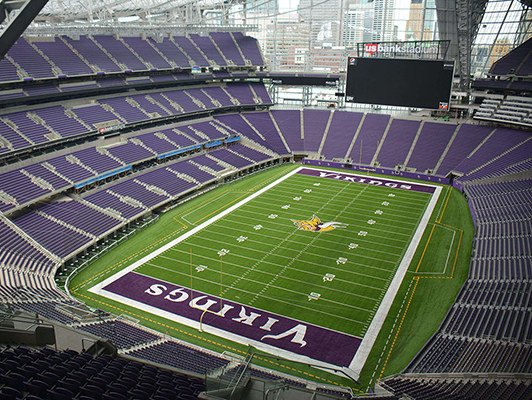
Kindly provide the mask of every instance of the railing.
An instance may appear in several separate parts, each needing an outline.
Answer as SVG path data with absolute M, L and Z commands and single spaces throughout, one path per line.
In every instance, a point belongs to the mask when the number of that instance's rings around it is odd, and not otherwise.
M 76 277 L 80 272 L 114 248 L 136 234 L 137 229 L 133 230 L 112 243 L 110 245 L 106 246 L 96 253 L 91 257 L 82 263 L 73 271 L 69 274 L 65 281 L 63 288 L 65 292 L 70 298 L 74 299 L 70 292 L 68 288 L 72 279 Z M 150 225 L 143 226 L 139 230 Z

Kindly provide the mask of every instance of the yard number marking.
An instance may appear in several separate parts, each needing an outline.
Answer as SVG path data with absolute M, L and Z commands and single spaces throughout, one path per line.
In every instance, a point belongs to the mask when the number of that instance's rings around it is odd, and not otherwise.
M 217 253 L 219 256 L 223 256 L 229 253 L 231 251 L 229 250 L 224 248 L 217 252 Z
M 333 274 L 328 273 L 324 275 L 323 280 L 324 282 L 328 281 L 330 282 L 331 280 L 332 282 L 335 277 L 335 275 Z
M 318 300 L 321 296 L 321 294 L 315 292 L 311 292 L 308 296 L 308 301 L 314 300 Z

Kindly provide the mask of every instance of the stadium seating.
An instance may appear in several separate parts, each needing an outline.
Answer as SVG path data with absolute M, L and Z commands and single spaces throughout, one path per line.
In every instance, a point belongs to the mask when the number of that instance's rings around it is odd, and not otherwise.
M 127 355 L 146 360 L 160 364 L 167 365 L 183 370 L 191 371 L 204 376 L 207 371 L 214 370 L 223 366 L 230 366 L 233 362 L 236 368 L 241 368 L 240 364 L 218 356 L 198 351 L 190 347 L 172 340 L 168 340 L 155 343 L 149 343 L 126 352 Z M 252 376 L 270 380 L 278 380 L 279 376 L 268 372 L 264 369 L 251 367 L 248 370 Z M 293 386 L 304 386 L 302 383 L 293 379 L 285 378 L 285 382 Z M 336 396 L 340 393 L 333 392 Z M 345 392 L 340 394 L 345 396 Z
M 483 100 L 473 117 L 478 120 L 491 121 L 509 125 L 532 126 L 532 100 L 530 96 L 532 89 L 532 83 L 529 78 L 532 73 L 532 39 L 525 42 L 511 51 L 503 57 L 493 63 L 487 78 L 476 79 L 472 84 L 472 88 L 477 91 L 476 98 Z
M 59 223 L 64 223 L 98 237 L 115 228 L 121 223 L 120 219 L 106 214 L 79 201 L 71 200 L 73 201 L 64 201 L 45 205 L 38 208 L 40 214 L 51 218 Z
M 406 165 L 407 166 L 414 165 L 418 171 L 434 170 L 438 161 L 447 147 L 453 135 L 460 127 L 459 125 L 444 124 L 440 124 L 432 122 L 424 122 L 416 142 Z
M 418 378 L 399 377 L 386 381 L 386 387 L 398 398 L 404 395 L 408 395 L 409 397 L 422 400 L 441 399 L 515 399 L 531 397 L 532 392 L 532 387 L 527 381 L 516 379 L 510 379 L 507 381 L 495 383 L 487 379 L 451 379 L 441 380 Z
M 320 153 L 327 159 L 332 160 L 337 157 L 340 158 L 345 158 L 346 152 L 345 144 L 348 139 L 350 143 L 354 136 L 362 118 L 371 118 L 372 114 L 365 115 L 361 113 L 351 113 L 333 112 L 332 117 L 327 134 Z M 372 161 L 364 159 L 364 164 L 368 164 Z M 358 143 L 358 148 L 360 148 L 360 141 L 356 140 L 355 147 Z M 355 160 L 360 161 L 358 156 Z M 367 145 L 371 145 L 371 143 L 367 143 Z M 356 152 L 354 148 L 352 152 Z
M 39 296 L 31 297 L 31 290 L 29 298 L 14 299 L 17 300 L 12 305 L 13 308 L 23 310 L 32 314 L 40 318 L 45 318 L 49 320 L 58 322 L 65 325 L 69 325 L 79 322 L 66 312 L 64 306 L 78 306 L 79 304 L 69 299 L 67 299 L 65 294 L 60 295 L 59 293 L 52 297 L 49 292 L 47 296 L 42 296 L 42 294 L 36 293 Z M 56 301 L 50 301 L 55 297 Z
M 529 56 L 532 52 L 532 40 L 529 39 L 521 45 L 517 47 L 500 59 L 494 62 L 489 73 L 496 76 L 514 75 L 517 76 L 528 76 L 532 71 L 531 67 L 532 65 L 532 61 Z
M 532 338 L 530 300 L 532 280 L 532 233 L 532 214 L 530 207 L 532 196 L 532 179 L 523 179 L 471 184 L 465 184 L 465 190 L 471 201 L 477 220 L 477 230 L 474 243 L 469 277 L 437 333 L 405 370 L 406 374 L 427 373 L 532 373 Z M 498 383 L 486 383 L 486 390 L 493 390 Z M 385 382 L 393 387 L 393 379 Z M 434 388 L 444 384 L 440 381 Z
M 221 122 L 227 126 L 231 127 L 235 131 L 244 134 L 257 143 L 281 155 L 290 153 L 286 146 L 286 141 L 280 135 L 275 126 L 270 113 L 259 112 L 236 115 L 228 115 L 216 117 L 216 120 Z
M 448 145 L 448 151 L 444 156 L 438 168 L 435 169 L 435 174 L 445 176 L 449 174 L 457 165 L 477 148 L 481 143 L 495 129 L 487 126 L 467 124 L 462 124 Z
M 160 337 L 156 335 L 138 328 L 120 320 L 108 320 L 101 322 L 81 324 L 74 327 L 79 330 L 90 333 L 94 335 L 111 341 L 117 348 L 122 349 L 159 340 L 160 340 Z
M 13 81 L 25 79 L 36 79 L 129 71 L 149 71 L 159 69 L 189 68 L 193 66 L 260 66 L 264 63 L 256 40 L 240 34 L 226 33 L 215 33 L 205 36 L 194 35 L 166 38 L 160 42 L 151 38 L 102 36 L 103 35 L 73 37 L 63 36 L 40 38 L 19 38 L 6 57 L 0 64 L 0 81 Z
M 111 341 L 125 354 L 199 373 L 228 363 L 227 358 L 201 352 L 119 319 L 81 323 L 63 310 L 66 305 L 75 304 L 57 289 L 52 279 L 63 262 L 136 218 L 221 179 L 224 172 L 238 172 L 286 155 L 309 154 L 316 158 L 411 170 L 443 177 L 453 174 L 465 187 L 477 224 L 469 277 L 440 329 L 407 368 L 406 374 L 473 373 L 532 373 L 531 287 L 532 271 L 532 180 L 513 180 L 512 174 L 531 170 L 532 138 L 528 132 L 500 127 L 391 117 L 387 115 L 316 109 L 248 111 L 254 107 L 272 105 L 264 83 L 233 82 L 180 86 L 179 81 L 197 79 L 186 70 L 194 66 L 209 67 L 260 66 L 264 63 L 255 39 L 236 33 L 212 33 L 206 36 L 190 35 L 159 40 L 108 36 L 53 37 L 39 40 L 21 38 L 0 63 L 0 82 L 28 81 L 21 90 L 0 95 L 6 99 L 82 90 L 116 89 L 136 85 L 172 82 L 176 87 L 105 95 L 54 105 L 32 105 L 26 112 L 6 110 L 0 117 L 0 155 L 79 137 L 109 125 L 137 123 L 229 107 L 231 112 L 128 133 L 101 146 L 89 143 L 47 154 L 4 168 L 0 174 L 0 299 L 16 307 Z M 37 396 L 47 393 L 58 398 L 77 396 L 153 396 L 169 388 L 149 382 L 109 380 L 106 394 L 97 388 L 111 375 L 87 373 L 85 363 L 101 364 L 102 370 L 126 367 L 118 357 L 97 361 L 76 353 L 43 354 L 42 359 L 64 358 L 78 375 L 56 381 L 27 376 L 2 367 L 1 381 L 12 390 Z M 517 380 L 498 384 L 476 378 L 462 381 L 400 377 L 385 381 L 395 395 L 408 394 L 417 398 L 438 398 L 443 391 L 456 393 L 457 397 L 477 394 L 500 398 L 531 394 L 530 385 Z M 476 117 L 508 122 L 530 123 L 531 102 L 523 96 L 494 96 L 483 103 Z M 40 79 L 65 76 L 91 76 L 91 80 L 74 84 L 40 83 Z M 249 75 L 248 71 L 215 70 L 201 76 L 220 79 Z M 129 372 L 146 371 L 146 376 L 169 375 L 128 361 Z M 199 145 L 198 153 L 175 159 L 176 151 Z M 207 145 L 233 135 L 242 137 L 240 143 Z M 130 70 L 147 72 L 144 76 L 101 76 Z M 187 380 L 194 394 L 201 383 L 173 376 L 162 380 Z M 511 57 L 496 67 L 510 74 Z M 497 81 L 498 87 L 506 88 L 519 82 Z M 171 70 L 172 74 L 157 75 L 155 70 Z M 89 186 L 88 181 L 100 182 L 101 187 Z M 527 73 L 527 62 L 518 71 Z M 261 376 L 267 373 L 257 369 L 254 374 Z
M 530 373 L 530 363 L 531 349 L 529 345 L 491 339 L 463 338 L 459 336 L 444 334 L 437 334 L 426 348 L 423 356 L 415 358 L 406 369 L 404 373 L 463 373 L 467 372 L 479 374 L 484 373 Z
M 503 128 L 498 128 L 483 142 L 481 147 L 477 149 L 474 153 L 468 157 L 463 159 L 460 163 L 453 168 L 454 171 L 461 172 L 467 175 L 477 171 L 484 166 L 504 154 L 505 152 L 510 151 L 515 147 L 526 144 L 526 141 L 530 140 L 530 135 L 525 132 L 513 129 Z M 462 178 L 463 181 L 470 178 Z
M 232 134 L 248 136 L 257 150 L 239 145 L 229 149 L 210 151 L 208 156 L 191 162 L 213 169 L 206 172 L 196 167 L 190 170 L 192 164 L 181 163 L 189 172 L 170 172 L 162 167 L 139 178 L 118 181 L 104 191 L 89 193 L 83 198 L 97 208 L 110 208 L 123 219 L 131 219 L 215 178 L 217 170 L 246 168 L 286 152 L 286 145 L 295 153 L 312 151 L 319 153 L 321 146 L 329 159 L 344 158 L 349 148 L 353 159 L 365 161 L 377 160 L 382 166 L 391 168 L 400 167 L 427 170 L 433 168 L 439 176 L 444 171 L 462 175 L 461 181 L 466 182 L 525 170 L 532 160 L 526 158 L 531 152 L 532 140 L 528 134 L 516 130 L 452 124 L 414 121 L 369 115 L 363 116 L 340 111 L 307 110 L 303 112 L 278 110 L 271 112 L 257 112 L 220 116 L 210 120 L 138 135 L 105 147 L 91 147 L 1 174 L 4 182 L 0 207 L 4 212 L 40 199 L 49 198 L 56 193 L 87 181 L 106 176 L 119 177 L 125 169 L 148 160 L 154 160 L 180 148 L 226 137 Z M 46 247 L 62 259 L 100 236 L 101 232 L 89 232 L 90 227 L 74 227 L 62 220 L 58 225 L 44 211 L 18 216 L 15 222 L 38 235 L 31 226 L 42 222 L 69 237 L 70 245 L 68 250 L 47 240 Z M 351 125 L 351 134 L 339 136 L 335 133 L 343 124 L 357 122 L 360 126 Z M 338 138 L 334 145 L 340 153 L 332 153 L 327 137 Z M 18 184 L 22 178 L 32 182 L 23 188 Z M 428 151 L 429 143 L 436 144 Z M 522 212 L 513 207 L 512 212 Z M 113 226 L 118 226 L 120 221 L 115 221 Z
M 377 160 L 382 167 L 394 168 L 398 165 L 404 165 L 405 161 L 420 125 L 420 121 L 415 121 L 394 119 L 388 129 L 385 136 L 382 141 L 380 150 L 378 153 Z
M 56 351 L 48 348 L 35 351 L 22 347 L 4 349 L 0 353 L 0 378 L 2 398 L 31 399 L 35 398 L 66 399 L 78 398 L 83 399 L 127 399 L 132 398 L 141 399 L 196 399 L 199 393 L 205 390 L 205 385 L 201 379 L 195 378 L 169 370 L 118 357 L 106 355 L 94 357 L 85 353 L 79 353 L 73 350 Z
M 91 242 L 94 237 L 81 230 L 75 228 L 67 224 L 58 223 L 50 218 L 48 218 L 37 211 L 33 211 L 22 215 L 14 219 L 15 224 L 30 236 L 53 254 L 63 259 L 67 258 L 78 250 Z
M 352 149 L 348 157 L 356 162 L 366 165 L 371 165 L 372 162 L 379 145 L 383 141 L 383 136 L 392 120 L 389 115 L 370 114 L 366 114 L 360 126 L 360 130 Z M 339 153 L 336 157 L 343 158 Z
M 114 125 L 136 123 L 154 118 L 170 116 L 180 114 L 214 109 L 225 106 L 243 105 L 272 104 L 269 96 L 263 91 L 264 85 L 253 83 L 232 83 L 224 87 L 217 86 L 200 89 L 171 89 L 155 93 L 103 98 L 96 101 L 90 101 L 86 104 L 69 107 L 65 105 L 49 107 L 45 107 L 27 112 L 8 113 L 0 116 L 0 145 L 4 152 L 29 148 L 34 145 L 51 142 L 77 135 L 82 135 L 110 124 Z
M 495 121 L 503 123 L 530 126 L 532 125 L 532 98 L 523 96 L 519 96 L 509 95 L 505 96 L 501 95 L 495 95 L 500 98 L 487 97 L 483 100 L 479 108 L 475 114 L 475 118 L 480 120 Z
M 199 352 L 191 348 L 178 343 L 174 341 L 163 341 L 163 342 L 145 346 L 136 350 L 129 352 L 128 355 L 158 363 L 172 366 L 181 369 L 194 372 L 200 374 L 204 374 L 208 370 L 220 367 L 229 363 L 226 359 L 219 358 L 203 352 Z

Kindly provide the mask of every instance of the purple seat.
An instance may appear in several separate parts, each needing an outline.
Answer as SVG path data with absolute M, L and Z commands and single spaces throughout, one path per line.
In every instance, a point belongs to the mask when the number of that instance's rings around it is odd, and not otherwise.
M 197 400 L 197 396 L 192 394 L 188 394 L 189 393 L 185 394 L 180 394 L 179 397 L 180 400 Z
M 129 392 L 130 397 L 134 399 L 141 400 L 147 399 L 150 397 L 150 393 L 144 391 L 140 389 L 135 389 L 137 388 L 133 389 Z
M 92 385 L 103 388 L 107 386 L 109 382 L 108 382 L 104 379 L 98 376 L 93 376 L 95 377 L 90 378 L 88 382 L 87 381 L 87 385 Z
M 32 364 L 34 360 L 34 358 L 29 356 L 25 354 L 22 354 L 17 357 L 17 359 L 23 364 Z
M 10 374 L 0 377 L 0 380 L 4 382 L 7 385 L 19 390 L 23 390 L 24 386 L 24 383 L 26 379 L 23 375 L 20 374 L 15 372 L 11 372 Z
M 96 375 L 99 373 L 99 370 L 91 366 L 87 365 L 86 365 L 78 372 L 81 372 L 87 376 L 88 377 Z
M 104 392 L 104 389 L 97 386 L 92 385 L 88 385 L 80 388 L 80 392 L 82 396 L 86 396 L 94 400 L 95 399 L 101 399 Z
M 144 382 L 143 382 L 136 386 L 135 390 L 141 390 L 151 395 L 152 394 L 156 391 L 157 387 L 155 385 L 155 381 L 150 382 L 152 383 Z
M 55 384 L 61 380 L 61 377 L 49 371 L 45 371 L 47 372 L 41 372 L 43 373 L 37 375 L 36 378 L 51 385 Z
M 40 373 L 40 370 L 34 367 L 32 366 L 34 365 L 25 365 L 24 367 L 19 369 L 18 372 L 23 375 L 28 379 L 35 377 L 36 375 Z
M 134 379 L 132 379 L 129 377 L 122 376 L 119 380 L 118 383 L 128 388 L 128 390 L 132 388 L 136 385 L 136 378 Z
M 73 392 L 78 392 L 82 382 L 78 381 L 78 380 L 67 377 L 63 380 L 58 382 L 58 387 L 61 387 L 69 390 Z
M 48 383 L 38 380 L 34 380 L 25 383 L 25 386 L 28 392 L 36 396 L 38 396 L 42 397 L 46 396 L 47 390 L 51 388 L 51 387 Z
M 117 377 L 121 374 L 121 367 L 114 366 L 110 364 L 108 364 L 105 372 L 113 375 Z
M 56 365 L 50 369 L 50 372 L 60 377 L 61 378 L 68 374 L 69 374 L 70 371 L 66 368 L 61 365 Z
M 110 393 L 103 394 L 103 396 L 102 396 L 104 400 L 127 400 L 128 398 L 129 397 L 120 392 L 112 391 L 108 392 Z
M 9 371 L 14 371 L 20 368 L 22 365 L 19 360 L 8 359 L 10 360 L 5 360 L 3 364 L 4 368 L 8 370 Z
M 68 377 L 78 381 L 81 383 L 79 384 L 84 384 L 89 378 L 91 375 L 84 371 L 80 370 L 81 371 L 75 371 L 70 373 Z
M 66 389 L 62 388 L 56 388 L 53 390 L 48 390 L 48 395 L 51 400 L 72 400 L 75 395 L 74 394 L 74 393 Z
M 111 384 L 108 387 L 109 392 L 119 393 L 123 395 L 126 395 L 130 388 L 127 387 L 118 381 Z
M 22 393 L 18 390 L 14 388 L 8 386 L 4 386 L 1 393 L 2 395 L 1 399 L 2 397 L 6 399 L 22 399 L 23 397 Z

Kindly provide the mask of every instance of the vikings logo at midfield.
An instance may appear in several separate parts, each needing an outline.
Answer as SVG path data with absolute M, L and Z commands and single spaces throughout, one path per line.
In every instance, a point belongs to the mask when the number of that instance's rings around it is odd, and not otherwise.
M 316 232 L 322 232 L 334 230 L 336 228 L 344 228 L 349 225 L 344 223 L 338 222 L 330 222 L 322 223 L 319 218 L 315 215 L 313 215 L 312 219 L 308 220 L 292 220 L 299 230 L 311 231 Z

